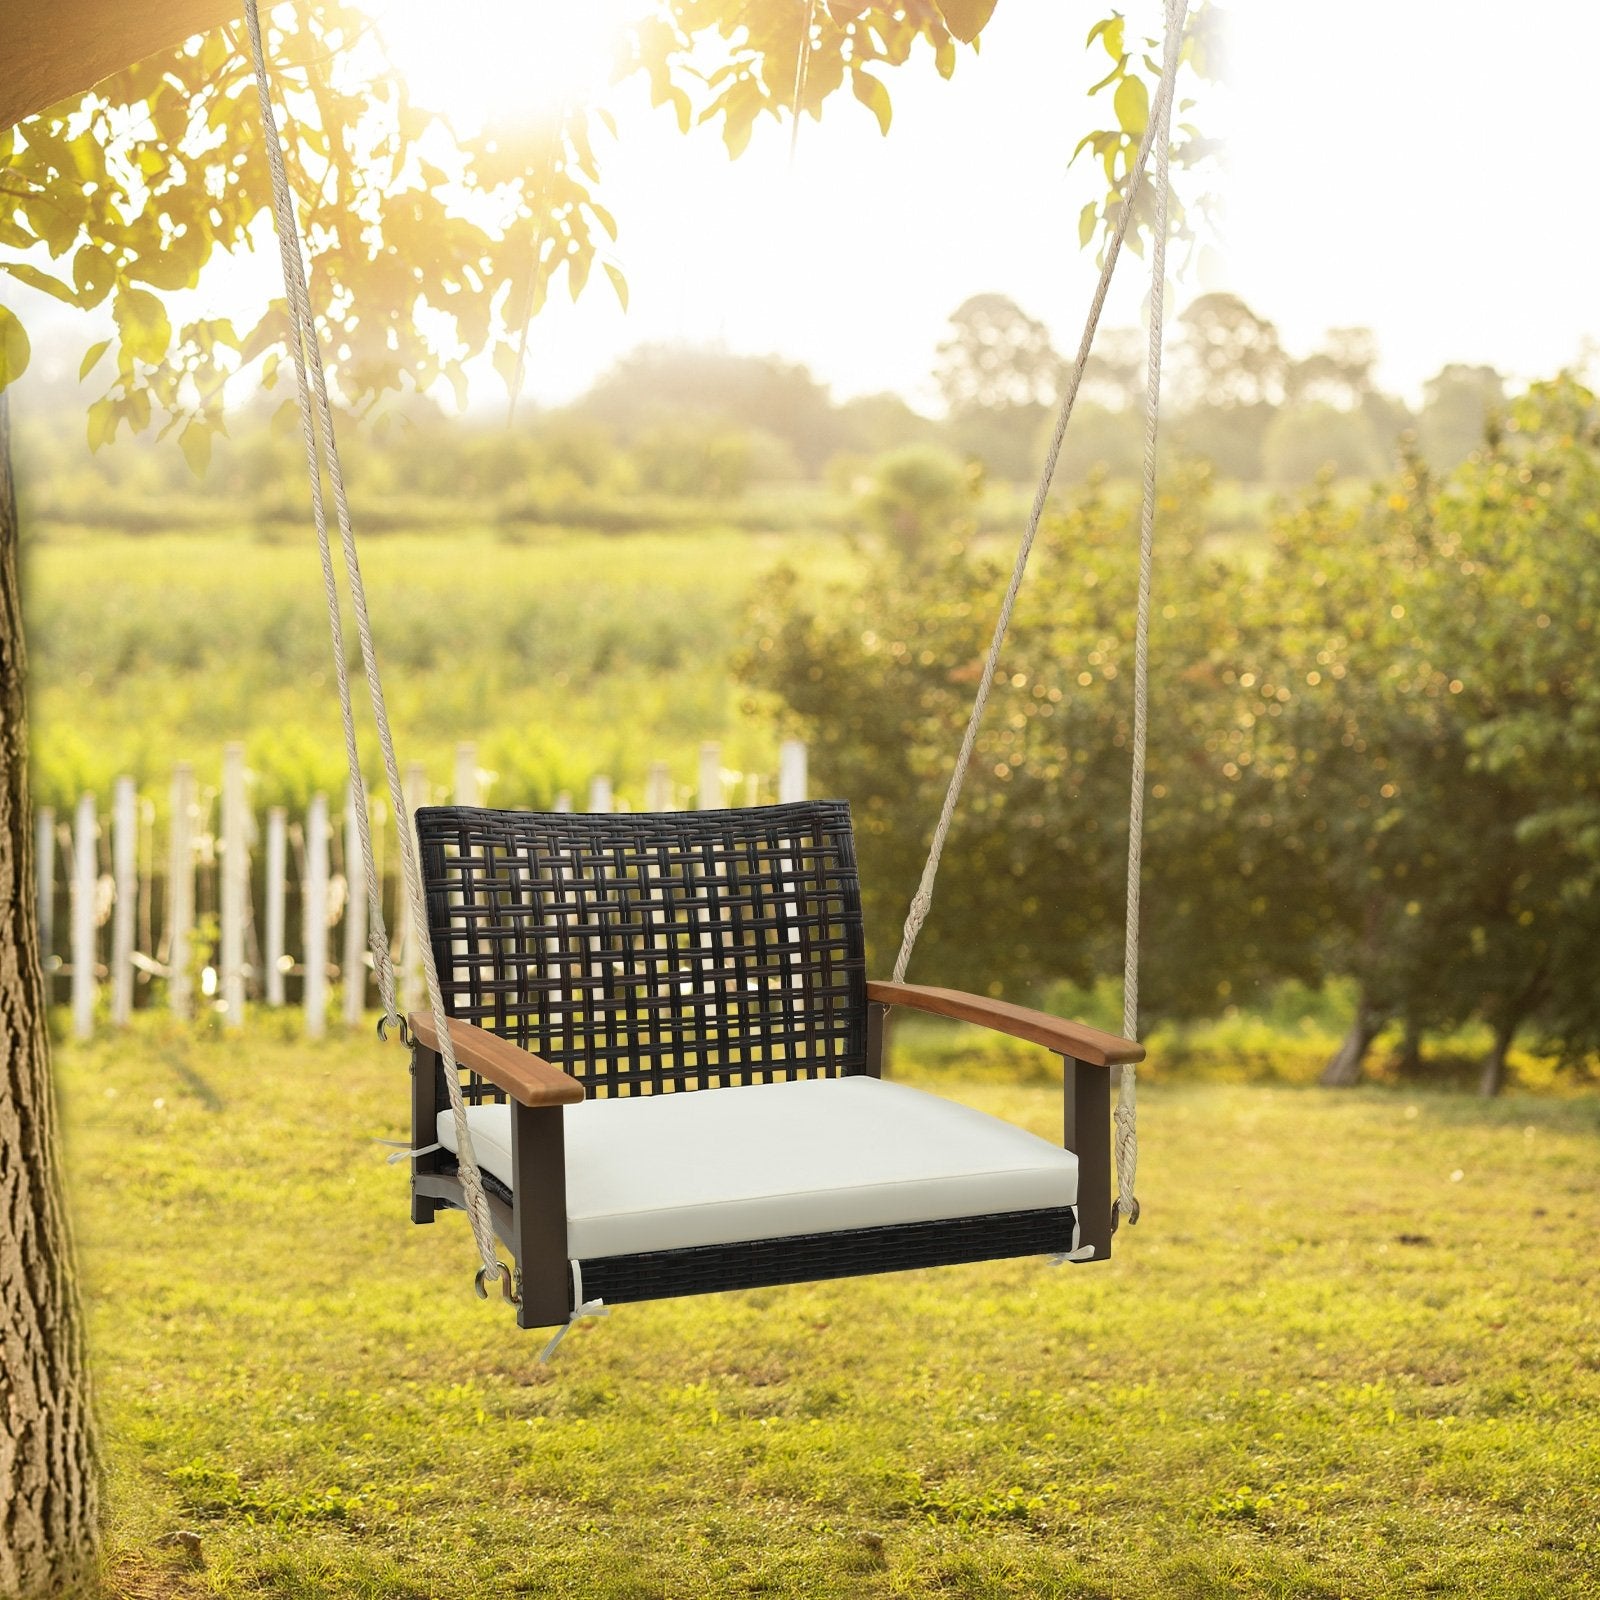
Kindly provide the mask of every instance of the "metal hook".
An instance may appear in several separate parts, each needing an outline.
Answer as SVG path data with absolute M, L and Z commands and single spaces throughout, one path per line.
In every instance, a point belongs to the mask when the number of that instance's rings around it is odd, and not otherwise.
M 504 1300 L 514 1307 L 520 1305 L 520 1295 L 514 1287 L 512 1270 L 497 1262 L 498 1279 Z M 487 1266 L 479 1268 L 475 1276 L 475 1292 L 481 1300 L 489 1299 L 489 1292 L 486 1286 L 486 1279 L 490 1270 Z
M 415 1042 L 406 1018 L 402 1016 L 391 1017 L 385 1014 L 379 1018 L 376 1027 L 377 1034 L 380 1040 L 387 1043 L 389 1025 L 393 1020 L 397 1029 L 397 1037 L 402 1044 L 410 1048 Z

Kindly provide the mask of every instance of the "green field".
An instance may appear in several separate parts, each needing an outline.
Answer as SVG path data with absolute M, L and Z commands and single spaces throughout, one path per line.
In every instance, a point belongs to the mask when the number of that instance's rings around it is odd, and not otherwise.
M 1108 1267 L 1052 1269 L 1035 1260 L 631 1307 L 575 1330 L 548 1368 L 535 1364 L 540 1341 L 470 1294 L 473 1252 L 460 1218 L 423 1230 L 406 1221 L 405 1177 L 370 1139 L 404 1136 L 405 1058 L 368 1041 L 306 1045 L 264 1016 L 237 1047 L 147 1022 L 135 1039 L 59 1049 L 71 1171 L 110 1476 L 114 1596 L 723 1596 L 1586 1596 L 1600 1594 L 1600 1314 L 1595 1293 L 1597 1101 L 1512 1097 L 1491 1105 L 1431 1092 L 1152 1085 L 1143 1098 L 1141 1188 L 1147 1216 Z M 1047 1133 L 1058 1124 L 1053 1091 L 959 1074 L 946 1049 L 935 1087 Z M 167 1536 L 198 1534 L 199 1567 Z
M 436 784 L 448 784 L 457 740 L 479 740 L 481 762 L 500 776 L 489 795 L 498 804 L 549 804 L 560 787 L 580 790 L 594 772 L 609 772 L 637 805 L 650 761 L 670 761 L 676 781 L 692 785 L 699 742 L 722 739 L 725 765 L 742 772 L 775 773 L 778 736 L 769 719 L 744 716 L 729 661 L 743 640 L 743 610 L 754 586 L 781 561 L 822 582 L 849 574 L 855 558 L 838 535 L 747 533 L 709 527 L 695 532 L 616 536 L 574 532 L 513 539 L 488 531 L 393 535 L 364 541 L 362 562 L 400 757 L 426 762 Z M 291 543 L 263 543 L 239 533 L 55 537 L 29 549 L 26 580 L 37 801 L 66 807 L 86 788 L 104 795 L 118 772 L 132 772 L 152 794 L 164 795 L 173 761 L 194 760 L 204 781 L 214 777 L 225 740 L 245 739 L 261 803 L 302 804 L 312 788 L 343 789 L 344 762 L 320 571 L 311 534 L 297 530 Z

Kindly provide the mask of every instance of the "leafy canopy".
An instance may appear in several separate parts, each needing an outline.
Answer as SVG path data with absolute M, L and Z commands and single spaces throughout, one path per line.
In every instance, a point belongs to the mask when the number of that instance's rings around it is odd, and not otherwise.
M 379 27 L 350 0 L 276 6 L 263 20 L 281 110 L 288 168 L 310 254 L 329 367 L 344 400 L 361 413 L 402 389 L 426 390 L 442 380 L 464 392 L 466 361 L 486 351 L 511 386 L 523 331 L 559 279 L 576 298 L 599 265 L 624 303 L 627 283 L 609 252 L 619 226 L 601 200 L 597 133 L 615 130 L 606 108 L 572 106 L 540 124 L 464 137 L 439 111 L 417 104 L 389 62 Z M 264 247 L 272 205 L 251 68 L 240 31 L 222 28 L 127 69 L 83 96 L 0 133 L 0 272 L 85 311 L 109 305 L 114 331 L 85 351 L 81 372 L 107 375 L 87 421 L 93 447 L 153 425 L 178 437 L 192 466 L 201 471 L 224 420 L 227 380 L 252 367 L 270 389 L 287 345 L 283 302 L 271 299 L 252 324 L 176 316 L 175 301 L 218 258 Z M 643 77 L 680 126 L 717 125 L 732 156 L 746 149 L 757 120 L 801 111 L 814 117 L 846 86 L 888 132 L 892 109 L 883 71 L 907 65 L 923 46 L 941 76 L 952 75 L 962 46 L 975 48 L 997 0 L 916 0 L 896 5 L 849 0 L 656 0 L 630 28 L 618 75 Z M 1102 214 L 1111 223 L 1137 145 L 1154 57 L 1122 48 L 1122 20 L 1113 15 L 1090 33 L 1113 56 L 1114 125 L 1089 136 L 1109 181 Z M 0 306 L 0 390 L 26 369 L 30 345 L 18 317 Z M 1202 72 L 1207 30 L 1202 18 L 1187 47 Z M 1203 154 L 1190 134 L 1179 164 Z

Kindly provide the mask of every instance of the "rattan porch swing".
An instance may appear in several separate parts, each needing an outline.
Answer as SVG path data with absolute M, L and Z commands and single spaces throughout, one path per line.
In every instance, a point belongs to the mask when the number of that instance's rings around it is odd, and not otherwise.
M 1145 1053 L 1135 1041 L 1140 827 L 1144 782 L 1145 688 L 1170 115 L 1186 1 L 1168 0 L 1163 74 L 1092 307 L 891 981 L 869 981 L 849 806 L 838 800 L 671 814 L 545 814 L 458 807 L 406 811 L 375 657 L 295 218 L 271 103 L 256 0 L 246 1 L 291 323 L 294 355 L 355 812 L 366 814 L 321 474 L 327 472 L 397 830 L 410 916 L 422 950 L 430 1006 L 399 1025 L 412 1050 L 411 1220 L 430 1224 L 441 1210 L 465 1211 L 480 1251 L 479 1295 L 497 1280 L 521 1327 L 565 1327 L 613 1303 L 1037 1254 L 1082 1261 L 1107 1259 L 1119 1213 L 1135 1221 L 1133 1066 Z M 904 982 L 1102 305 L 1150 155 L 1154 154 L 1156 211 L 1139 608 L 1123 1038 L 1002 1001 Z M 892 1007 L 943 1015 L 1033 1042 L 1062 1056 L 1064 1081 L 1063 1145 L 883 1077 L 886 1020 Z M 369 838 L 363 836 L 373 953 L 386 1025 L 400 1023 Z M 1112 1203 L 1111 1068 L 1123 1067 L 1116 1142 L 1119 1200 Z

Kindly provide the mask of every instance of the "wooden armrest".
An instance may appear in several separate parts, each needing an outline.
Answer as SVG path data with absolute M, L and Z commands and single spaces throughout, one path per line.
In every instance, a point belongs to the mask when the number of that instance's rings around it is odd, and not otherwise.
M 1099 1066 L 1140 1062 L 1146 1057 L 1143 1045 L 1090 1027 L 1007 1002 L 942 988 L 870 980 L 867 985 L 868 1000 L 890 1006 L 900 1006 L 978 1024 L 1003 1034 L 1033 1042 L 1080 1061 Z
M 583 1085 L 556 1066 L 493 1033 L 455 1018 L 448 1023 L 453 1053 L 458 1064 L 472 1070 L 523 1105 L 533 1107 L 573 1104 L 585 1100 Z M 431 1012 L 412 1012 L 407 1019 L 412 1036 L 425 1048 L 441 1054 L 439 1037 Z

